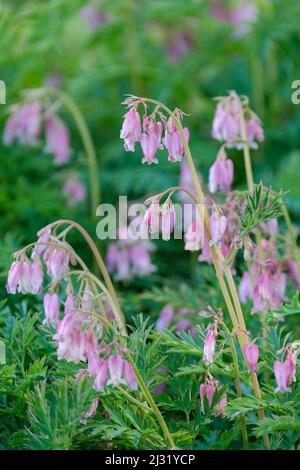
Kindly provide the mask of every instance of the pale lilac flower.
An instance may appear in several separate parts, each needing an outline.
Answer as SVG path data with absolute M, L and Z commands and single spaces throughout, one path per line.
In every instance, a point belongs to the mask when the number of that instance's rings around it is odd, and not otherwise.
M 160 224 L 160 208 L 159 204 L 154 202 L 155 203 L 151 203 L 150 207 L 147 209 L 145 214 L 143 218 L 143 223 L 148 229 L 150 233 L 152 233 L 158 231 Z
M 22 263 L 18 261 L 14 261 L 11 266 L 8 275 L 7 283 L 6 288 L 7 292 L 11 294 L 15 294 L 18 290 L 18 287 L 21 279 L 22 271 Z
M 191 171 L 187 160 L 186 158 L 182 160 L 180 169 L 179 186 L 183 187 L 187 189 L 191 192 L 195 194 L 195 187 Z M 180 190 L 179 194 L 182 202 L 190 203 L 191 199 L 189 195 L 185 192 Z M 199 175 L 198 173 L 198 178 L 201 182 L 202 178 L 200 174 Z
M 279 392 L 281 393 L 290 392 L 291 390 L 289 386 L 292 376 L 292 364 L 290 359 L 289 358 L 284 361 L 281 361 L 277 360 L 274 365 L 274 371 L 275 377 L 277 384 L 277 386 L 275 390 L 276 393 Z
M 215 406 L 214 408 L 215 410 L 215 416 L 224 416 L 224 412 L 227 405 L 228 400 L 227 399 L 227 395 L 225 394 L 221 399 Z
M 213 383 L 211 382 L 212 383 L 202 384 L 200 386 L 200 390 L 199 388 L 200 394 L 200 400 L 201 410 L 204 415 L 205 413 L 205 398 L 207 401 L 210 408 L 212 404 L 215 391 L 215 387 Z
M 290 278 L 294 283 L 297 289 L 300 289 L 300 275 L 298 263 L 296 260 L 290 259 L 286 261 L 284 265 L 287 273 Z
M 182 160 L 185 155 L 185 150 L 183 142 L 179 131 L 173 119 L 170 117 L 167 122 L 165 126 L 165 136 L 163 142 L 168 152 L 168 160 L 172 162 L 177 162 Z M 187 141 L 189 141 L 189 132 L 187 128 L 184 128 L 184 131 Z
M 142 163 L 146 162 L 149 164 L 156 163 L 157 165 L 158 161 L 156 155 L 157 150 L 162 147 L 161 143 L 162 133 L 162 124 L 160 121 L 156 122 L 153 122 L 146 117 L 144 120 L 144 132 L 141 134 L 140 139 L 142 149 L 144 156 Z
M 85 199 L 86 195 L 86 190 L 84 186 L 75 175 L 72 175 L 68 177 L 68 178 L 65 182 L 63 188 L 63 194 L 66 196 L 68 205 L 72 208 Z
M 120 133 L 120 137 L 124 140 L 124 147 L 126 151 L 135 151 L 135 143 L 141 139 L 141 121 L 140 116 L 136 108 L 133 105 L 125 115 L 122 128 Z
M 188 227 L 186 231 L 184 236 L 185 240 L 185 250 L 190 251 L 198 251 L 203 248 L 205 235 L 204 232 L 204 226 L 202 221 L 197 217 L 196 220 L 193 220 Z
M 91 404 L 88 409 L 84 412 L 82 419 L 80 421 L 81 424 L 86 424 L 88 419 L 95 416 L 99 401 L 98 397 L 97 397 L 93 399 Z
M 29 145 L 35 145 L 37 144 L 41 129 L 41 107 L 39 103 L 27 103 L 27 104 L 16 106 L 12 109 L 12 113 L 7 120 L 4 130 L 3 141 L 5 145 L 9 145 L 16 139 L 19 143 Z
M 172 202 L 168 201 L 163 204 L 161 210 L 161 227 L 162 239 L 166 241 L 170 240 L 170 235 L 174 228 L 174 227 L 176 220 L 176 215 L 174 206 Z
M 38 238 L 37 242 L 38 244 L 34 246 L 33 251 L 33 258 L 37 258 L 36 257 L 41 255 L 47 248 L 47 245 L 45 244 L 43 246 L 43 243 L 47 243 L 50 241 L 50 231 L 46 230 L 43 229 L 42 231 L 38 232 Z
M 107 12 L 103 11 L 100 10 L 100 2 L 94 1 L 93 1 L 82 8 L 81 7 L 80 13 L 79 11 L 80 16 L 91 30 L 97 30 L 107 22 L 109 16 Z
M 209 243 L 211 247 L 212 246 L 214 245 L 221 248 L 222 246 L 222 239 L 225 233 L 225 232 L 227 225 L 227 219 L 221 212 L 217 210 L 213 210 L 210 219 L 210 227 L 211 237 L 212 237 Z
M 45 124 L 45 128 L 46 146 L 45 151 L 54 155 L 54 163 L 58 165 L 62 165 L 68 162 L 70 158 L 70 145 L 69 141 L 70 139 L 69 132 L 67 128 L 60 119 L 52 115 L 46 117 Z
M 158 331 L 162 331 L 166 329 L 168 327 L 172 320 L 174 316 L 174 310 L 171 306 L 167 305 L 161 311 L 159 315 L 159 317 L 156 323 L 156 330 Z
M 43 299 L 43 303 L 45 316 L 43 323 L 49 325 L 55 325 L 58 323 L 60 315 L 60 308 L 58 295 L 55 293 L 51 293 L 53 294 L 46 293 Z
M 145 276 L 150 274 L 156 271 L 156 266 L 153 265 L 148 251 L 141 245 L 137 245 L 130 248 L 129 251 L 130 261 L 132 265 L 131 270 L 132 274 L 139 276 Z
M 221 141 L 225 141 L 229 146 L 233 146 L 236 141 L 240 139 L 240 126 L 239 122 L 241 110 L 240 100 L 235 93 L 227 97 L 223 97 L 217 105 L 216 112 L 213 120 L 212 127 L 212 137 L 217 140 Z
M 58 342 L 58 347 L 57 352 L 58 360 L 64 359 L 68 362 L 78 363 L 86 360 L 86 337 L 85 332 L 77 329 L 72 329 L 68 335 L 64 337 L 64 340 Z
M 244 355 L 247 363 L 251 372 L 256 372 L 259 355 L 259 349 L 257 345 L 255 344 L 245 344 L 243 348 Z
M 59 248 L 48 247 L 44 253 L 44 259 L 47 269 L 48 275 L 52 277 L 53 281 L 59 281 L 65 277 L 69 270 L 69 265 L 71 260 L 69 254 L 63 248 L 59 249 Z
M 257 142 L 261 142 L 264 141 L 264 132 L 260 122 L 256 116 L 246 121 L 247 125 L 247 133 L 249 145 L 252 148 L 256 149 L 259 147 L 258 146 Z
M 137 380 L 136 375 L 131 364 L 128 361 L 124 360 L 124 378 L 129 390 L 132 391 L 136 391 L 138 388 L 138 384 Z
M 254 288 L 253 297 L 253 302 L 254 310 L 263 313 L 269 310 L 272 305 L 272 289 L 270 276 L 265 272 L 264 274 L 260 275 L 256 284 Z
M 191 34 L 187 31 L 184 31 L 172 38 L 167 45 L 167 52 L 168 56 L 172 61 L 177 62 L 183 59 L 185 55 L 189 53 L 193 47 L 194 42 Z
M 252 298 L 253 294 L 253 289 L 252 285 L 251 278 L 248 272 L 244 272 L 242 278 L 241 278 L 238 291 L 239 297 L 242 303 L 245 303 Z
M 108 366 L 108 362 L 104 359 L 100 358 L 98 362 L 98 364 L 96 376 L 93 388 L 98 391 L 104 391 L 104 387 L 107 381 Z
M 40 293 L 42 287 L 43 279 L 43 272 L 41 264 L 37 261 L 34 261 L 30 266 L 31 283 L 31 287 L 30 291 L 33 295 L 34 294 Z
M 218 189 L 224 192 L 228 192 L 231 190 L 231 186 L 233 181 L 233 164 L 232 160 L 228 159 L 225 152 L 223 148 L 222 148 L 218 155 L 218 156 L 215 162 L 211 167 L 209 171 L 209 191 L 214 194 Z
M 123 384 L 126 382 L 125 381 L 122 377 L 123 372 L 124 362 L 123 358 L 119 355 L 113 355 L 108 358 L 108 367 L 110 375 L 110 379 L 107 381 L 107 385 L 112 385 L 115 387 L 119 385 L 119 384 Z
M 204 346 L 203 350 L 204 354 L 203 359 L 206 364 L 208 364 L 212 363 L 214 358 L 215 352 L 216 340 L 218 332 L 217 333 L 217 328 L 216 324 L 210 324 L 208 327 L 207 333 L 204 340 Z

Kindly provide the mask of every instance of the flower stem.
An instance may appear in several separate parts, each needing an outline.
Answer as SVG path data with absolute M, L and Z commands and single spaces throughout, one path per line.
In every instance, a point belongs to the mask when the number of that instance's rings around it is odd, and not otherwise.
M 97 158 L 95 148 L 92 140 L 91 135 L 85 120 L 79 108 L 73 99 L 69 95 L 62 91 L 54 88 L 47 88 L 45 92 L 54 94 L 57 96 L 70 112 L 74 119 L 81 137 L 88 162 L 91 190 L 91 214 L 92 218 L 95 218 L 97 208 L 100 203 L 100 189 L 99 172 Z

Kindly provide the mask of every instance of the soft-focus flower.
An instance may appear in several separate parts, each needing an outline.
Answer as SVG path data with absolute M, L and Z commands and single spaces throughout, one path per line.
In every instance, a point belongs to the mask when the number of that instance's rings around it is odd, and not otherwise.
M 126 151 L 135 151 L 135 143 L 141 139 L 141 121 L 140 116 L 136 108 L 133 105 L 125 115 L 122 128 L 120 133 L 120 137 L 124 140 L 124 147 Z
M 99 401 L 98 397 L 97 397 L 93 399 L 91 404 L 88 409 L 84 412 L 82 419 L 80 421 L 81 424 L 86 424 L 88 419 L 95 416 Z
M 130 248 L 129 252 L 129 256 L 131 264 L 131 271 L 134 275 L 141 276 L 145 276 L 150 274 L 156 271 L 156 266 L 152 265 L 151 259 L 149 253 L 143 245 L 137 245 Z
M 44 259 L 47 269 L 48 275 L 52 277 L 53 281 L 59 281 L 65 277 L 69 270 L 69 265 L 71 260 L 68 252 L 62 248 L 47 247 L 44 253 Z
M 198 251 L 203 248 L 205 234 L 204 233 L 204 226 L 202 221 L 197 217 L 196 216 L 196 220 L 192 221 L 188 227 L 186 231 L 184 236 L 185 240 L 185 250 L 190 251 Z
M 223 148 L 222 148 L 215 162 L 211 167 L 209 171 L 209 191 L 214 194 L 218 189 L 224 192 L 230 191 L 233 180 L 233 164 L 232 160 L 228 159 L 225 152 Z
M 244 355 L 248 365 L 251 372 L 256 372 L 259 355 L 259 349 L 257 345 L 255 344 L 245 344 L 243 348 Z
M 16 139 L 19 143 L 29 145 L 35 145 L 38 141 L 41 129 L 41 107 L 39 103 L 29 103 L 12 108 L 12 112 L 5 125 L 3 139 L 4 145 L 9 145 Z
M 124 378 L 129 390 L 132 391 L 134 391 L 138 389 L 138 384 L 137 380 L 136 375 L 131 364 L 127 361 L 125 359 L 124 364 Z
M 54 163 L 58 165 L 62 165 L 68 162 L 70 158 L 70 144 L 69 142 L 70 138 L 68 129 L 61 120 L 54 116 L 51 115 L 46 117 L 45 124 L 45 128 L 46 146 L 45 151 L 54 155 Z
M 227 405 L 228 400 L 227 399 L 227 395 L 225 394 L 221 399 L 215 406 L 214 408 L 215 410 L 215 416 L 224 416 L 224 412 Z
M 202 413 L 205 414 L 205 399 L 207 400 L 209 407 L 211 407 L 215 391 L 215 387 L 213 383 L 211 383 L 213 382 L 205 384 L 201 384 L 199 389 L 200 395 L 200 404 Z
M 193 38 L 189 31 L 184 31 L 172 38 L 167 45 L 167 52 L 168 56 L 172 61 L 177 62 L 183 59 L 185 55 L 189 53 L 193 47 L 194 43 Z
M 150 120 L 146 117 L 143 124 L 144 132 L 141 133 L 140 140 L 142 149 L 144 156 L 142 163 L 148 162 L 148 164 L 159 163 L 156 157 L 156 153 L 159 148 L 162 148 L 161 144 L 162 134 L 162 124 L 160 121 L 154 122 Z
M 217 210 L 213 210 L 210 219 L 210 229 L 211 235 L 210 246 L 216 245 L 217 246 L 221 248 L 222 246 L 222 239 L 226 229 L 227 225 L 227 219 L 221 212 Z
M 45 316 L 43 323 L 50 325 L 50 324 L 55 325 L 58 323 L 60 314 L 60 308 L 58 295 L 55 293 L 52 294 L 46 293 L 43 299 L 43 303 Z
M 255 21 L 258 12 L 257 7 L 252 1 L 245 2 L 239 6 L 234 8 L 230 8 L 230 5 L 224 5 L 224 1 L 218 0 L 214 0 L 210 8 L 212 15 L 220 21 L 229 23 L 234 26 L 235 34 L 236 38 L 241 38 L 245 36 L 248 32 L 250 28 L 251 23 Z
M 118 354 L 119 355 L 113 355 L 108 358 L 108 366 L 110 377 L 111 378 L 107 381 L 107 385 L 112 385 L 115 387 L 122 383 L 123 384 L 126 382 L 122 378 L 124 363 L 124 361 L 122 357 Z
M 174 310 L 171 306 L 167 305 L 161 311 L 159 315 L 159 317 L 156 323 L 156 330 L 158 331 L 162 331 L 166 329 L 169 325 L 174 316 Z
M 177 162 L 182 160 L 185 155 L 185 150 L 183 142 L 179 131 L 173 119 L 170 117 L 167 122 L 165 126 L 165 136 L 163 142 L 168 152 L 168 160 L 172 162 Z M 187 128 L 184 128 L 184 131 L 187 141 L 189 140 L 189 132 Z
M 294 283 L 297 289 L 300 289 L 300 276 L 299 265 L 297 261 L 292 259 L 288 259 L 290 260 L 285 261 L 284 266 L 287 273 L 290 278 Z
M 170 235 L 174 228 L 176 217 L 175 209 L 173 203 L 170 201 L 163 203 L 161 210 L 161 231 L 163 240 L 167 241 L 170 239 Z
M 238 291 L 239 297 L 242 303 L 245 303 L 252 298 L 253 292 L 251 278 L 248 272 L 244 272 L 242 278 L 241 278 Z
M 98 362 L 97 371 L 95 381 L 93 387 L 95 390 L 100 391 L 104 391 L 104 387 L 107 381 L 108 367 L 108 363 L 105 359 L 101 358 L 100 358 Z
M 159 228 L 160 224 L 160 212 L 161 212 L 159 204 L 154 202 L 149 207 L 146 211 L 146 212 L 143 218 L 143 223 L 148 229 L 150 233 L 156 232 Z
M 84 186 L 75 175 L 70 175 L 67 179 L 64 184 L 63 189 L 63 194 L 66 196 L 68 205 L 72 208 L 85 199 L 86 195 L 86 190 Z
M 94 0 L 82 8 L 81 8 L 79 13 L 81 18 L 82 18 L 88 27 L 92 30 L 97 30 L 107 22 L 109 16 L 107 12 L 103 11 L 100 10 L 100 2 L 98 2 Z
M 213 359 L 215 354 L 215 350 L 217 334 L 217 328 L 216 324 L 212 324 L 210 325 L 209 325 L 207 333 L 204 340 L 204 346 L 203 350 L 204 354 L 203 359 L 206 364 L 209 364 L 213 362 Z
M 281 393 L 290 392 L 291 390 L 289 386 L 292 376 L 292 363 L 290 359 L 291 358 L 289 358 L 284 361 L 281 361 L 277 360 L 274 365 L 274 371 L 275 377 L 277 384 L 277 386 L 275 390 L 276 393 L 279 392 Z

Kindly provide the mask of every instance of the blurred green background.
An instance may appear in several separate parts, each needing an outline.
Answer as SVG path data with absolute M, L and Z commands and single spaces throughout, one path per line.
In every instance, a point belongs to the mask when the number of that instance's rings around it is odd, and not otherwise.
M 213 0 L 95 0 L 90 2 L 81 0 L 38 0 L 32 1 L 0 0 L 0 32 L 1 36 L 0 77 L 7 86 L 7 104 L 0 107 L 0 118 L 2 131 L 11 105 L 20 102 L 22 90 L 56 85 L 71 96 L 82 112 L 92 135 L 97 153 L 102 202 L 116 202 L 119 195 L 128 195 L 130 201 L 144 200 L 145 194 L 154 193 L 178 182 L 179 166 L 169 164 L 165 154 L 161 152 L 159 165 L 141 165 L 141 152 L 125 153 L 119 134 L 124 110 L 120 104 L 128 93 L 156 98 L 172 107 L 178 107 L 188 114 L 184 121 L 191 131 L 191 147 L 198 169 L 207 181 L 208 168 L 214 161 L 219 145 L 211 139 L 210 131 L 215 105 L 213 97 L 226 94 L 230 89 L 249 96 L 252 108 L 263 121 L 266 137 L 265 143 L 252 153 L 256 181 L 264 180 L 264 184 L 288 191 L 286 198 L 294 220 L 298 223 L 300 215 L 300 151 L 300 107 L 291 103 L 292 81 L 300 79 L 299 30 L 300 4 L 298 0 L 217 1 Z M 81 141 L 72 116 L 62 107 L 59 113 L 71 131 L 72 161 L 63 167 L 54 167 L 52 156 L 44 153 L 44 141 L 33 148 L 15 144 L 8 147 L 0 143 L 0 235 L 0 271 L 5 277 L 12 251 L 33 240 L 38 229 L 59 218 L 74 218 L 88 229 L 91 234 L 95 235 L 95 221 L 89 217 L 89 199 L 74 207 L 68 207 L 62 189 L 63 182 L 68 172 L 76 170 L 89 192 L 89 179 Z M 160 276 L 169 277 L 169 261 L 174 259 L 173 276 L 186 276 L 186 263 L 181 260 L 182 244 L 175 240 L 169 244 L 162 242 L 163 250 L 153 256 Z M 230 150 L 235 166 L 235 187 L 243 187 L 245 178 L 241 152 Z M 234 21 L 231 13 L 246 5 L 251 5 L 253 18 L 248 21 Z M 146 281 L 136 280 L 134 288 L 148 287 Z M 106 244 L 99 242 L 100 249 L 105 252 Z

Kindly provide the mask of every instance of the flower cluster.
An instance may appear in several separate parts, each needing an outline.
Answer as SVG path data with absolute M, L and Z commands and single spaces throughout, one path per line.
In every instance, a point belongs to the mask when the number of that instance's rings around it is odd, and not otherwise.
M 193 310 L 186 308 L 174 309 L 171 305 L 166 305 L 160 312 L 155 327 L 157 331 L 163 331 L 167 329 L 171 324 L 175 322 L 175 327 L 176 331 L 189 331 L 192 335 L 193 333 L 192 323 L 191 319 L 195 313 Z
M 264 139 L 264 133 L 259 119 L 253 111 L 249 109 L 247 101 L 242 101 L 238 95 L 233 91 L 231 91 L 228 96 L 219 97 L 215 115 L 213 120 L 212 129 L 212 137 L 217 140 L 225 142 L 226 146 L 229 147 L 243 148 L 244 144 L 244 139 L 242 125 L 242 120 L 245 119 L 245 129 L 249 146 L 254 149 L 258 147 L 257 142 L 262 142 Z
M 130 108 L 124 116 L 123 125 L 119 136 L 124 140 L 124 147 L 126 151 L 134 151 L 136 142 L 140 142 L 144 157 L 142 163 L 148 162 L 148 164 L 157 163 L 156 152 L 164 147 L 168 152 L 168 159 L 172 162 L 178 162 L 182 160 L 185 155 L 185 148 L 183 140 L 175 120 L 181 121 L 183 113 L 179 109 L 175 109 L 173 116 L 167 119 L 161 112 L 157 113 L 154 111 L 151 115 L 147 116 L 147 105 L 142 99 L 132 97 L 123 102 Z M 139 104 L 142 104 L 145 111 L 145 115 L 142 119 L 138 111 Z M 189 141 L 189 132 L 187 128 L 184 128 L 185 140 Z M 156 121 L 156 114 L 161 119 Z M 164 129 L 164 138 L 162 136 Z
M 33 93 L 24 104 L 15 105 L 11 109 L 11 113 L 5 125 L 3 137 L 3 141 L 5 145 L 10 145 L 15 140 L 24 145 L 35 146 L 39 142 L 43 129 L 44 131 L 46 144 L 45 151 L 54 155 L 54 164 L 59 165 L 66 164 L 70 158 L 70 139 L 69 130 L 60 118 L 51 111 L 47 110 L 47 104 L 41 101 L 38 96 Z

